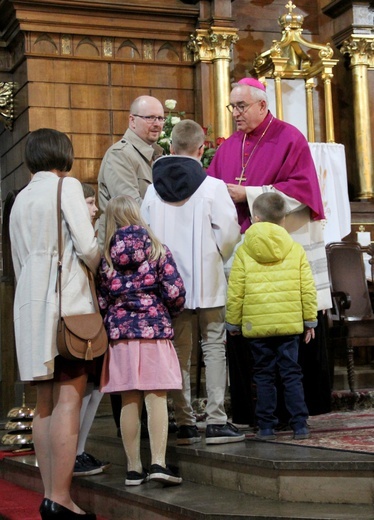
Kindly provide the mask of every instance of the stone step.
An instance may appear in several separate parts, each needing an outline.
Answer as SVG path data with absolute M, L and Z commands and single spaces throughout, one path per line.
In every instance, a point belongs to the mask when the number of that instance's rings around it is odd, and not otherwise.
M 107 472 L 94 476 L 73 478 L 72 494 L 74 498 L 83 508 L 104 516 L 111 520 L 241 520 L 373 520 L 373 505 L 353 504 L 341 504 L 293 503 L 259 498 L 237 491 L 185 481 L 181 486 L 163 488 L 159 484 L 150 482 L 141 486 L 131 487 L 124 487 L 124 467 L 113 465 Z M 30 455 L 12 458 L 6 458 L 0 462 L 0 477 L 28 488 L 41 492 L 42 486 L 39 471 L 35 463 L 35 456 Z M 227 473 L 221 478 L 231 478 Z
M 374 504 L 373 478 L 374 474 L 374 458 L 371 454 L 348 452 L 271 443 L 249 440 L 244 442 L 219 445 L 206 445 L 204 440 L 191 446 L 176 446 L 176 434 L 169 434 L 168 449 L 168 462 L 179 466 L 181 474 L 185 480 L 204 486 L 209 486 L 273 500 L 293 502 L 311 502 L 365 504 Z M 112 418 L 96 418 L 85 449 L 102 460 L 115 461 L 117 465 L 123 466 L 123 475 L 125 471 L 125 458 L 121 440 L 117 436 L 112 424 Z M 144 465 L 149 466 L 149 441 L 142 440 L 142 459 Z

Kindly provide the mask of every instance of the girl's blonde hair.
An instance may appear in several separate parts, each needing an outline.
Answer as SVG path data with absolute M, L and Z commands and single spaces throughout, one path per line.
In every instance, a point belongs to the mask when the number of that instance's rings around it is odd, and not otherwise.
M 165 249 L 162 243 L 156 237 L 150 228 L 145 222 L 141 216 L 139 206 L 135 200 L 130 196 L 126 195 L 120 195 L 111 199 L 108 204 L 105 213 L 106 217 L 104 251 L 104 256 L 111 271 L 113 270 L 113 265 L 110 253 L 110 249 L 111 241 L 116 231 L 120 228 L 132 225 L 137 225 L 146 229 L 151 241 L 151 252 L 149 256 L 149 261 L 157 260 L 165 255 Z

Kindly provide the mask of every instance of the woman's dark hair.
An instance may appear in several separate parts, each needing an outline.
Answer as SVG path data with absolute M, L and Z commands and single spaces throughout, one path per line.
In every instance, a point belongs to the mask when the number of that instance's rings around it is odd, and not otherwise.
M 28 169 L 34 174 L 39 171 L 46 171 L 57 170 L 63 172 L 69 172 L 72 168 L 74 157 L 72 143 L 66 134 L 53 129 L 46 128 L 42 128 L 30 133 L 26 141 L 25 154 L 25 159 Z

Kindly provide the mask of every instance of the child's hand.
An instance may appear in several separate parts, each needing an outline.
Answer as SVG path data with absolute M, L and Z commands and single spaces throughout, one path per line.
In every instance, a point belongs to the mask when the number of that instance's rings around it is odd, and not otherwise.
M 242 333 L 239 331 L 229 331 L 229 335 L 234 336 L 239 335 Z
M 309 328 L 304 331 L 304 341 L 307 345 L 310 341 L 310 340 L 315 338 L 315 332 L 314 328 Z

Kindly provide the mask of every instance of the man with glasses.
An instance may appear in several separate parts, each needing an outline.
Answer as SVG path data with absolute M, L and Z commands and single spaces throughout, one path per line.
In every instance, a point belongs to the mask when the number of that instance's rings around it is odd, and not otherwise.
M 244 78 L 234 85 L 230 95 L 230 103 L 227 107 L 232 114 L 238 130 L 220 145 L 208 170 L 209 175 L 224 180 L 231 197 L 236 206 L 242 235 L 251 224 L 251 210 L 254 199 L 263 192 L 273 191 L 279 193 L 286 199 L 287 207 L 286 228 L 294 239 L 304 247 L 312 270 L 317 289 L 319 310 L 331 308 L 331 301 L 322 223 L 324 211 L 317 174 L 307 141 L 300 131 L 293 126 L 274 117 L 269 110 L 265 86 L 255 78 Z M 228 336 L 228 353 L 233 422 L 241 424 L 253 424 L 254 416 L 251 407 L 251 388 L 249 372 L 250 360 L 248 347 L 242 340 L 242 336 Z M 330 411 L 330 387 L 326 348 L 320 326 L 316 333 L 316 340 L 307 346 L 309 356 L 304 365 L 308 363 L 310 382 L 304 371 L 304 385 L 306 400 L 311 414 L 325 413 Z M 304 353 L 307 349 L 300 349 L 300 356 Z
M 131 103 L 129 118 L 129 126 L 121 140 L 112 145 L 107 151 L 102 161 L 98 178 L 98 194 L 99 206 L 102 213 L 99 222 L 99 246 L 103 246 L 105 231 L 105 218 L 104 213 L 109 200 L 115 196 L 125 194 L 134 198 L 140 205 L 148 187 L 152 182 L 152 175 L 151 168 L 155 159 L 163 154 L 163 149 L 157 143 L 165 121 L 163 106 L 159 100 L 151 96 L 144 95 L 137 98 Z
M 130 107 L 129 126 L 121 140 L 112 145 L 106 152 L 101 165 L 98 178 L 98 199 L 101 212 L 99 223 L 98 241 L 101 249 L 103 248 L 105 233 L 105 210 L 110 199 L 118 195 L 126 194 L 132 196 L 140 205 L 148 187 L 152 182 L 152 165 L 155 159 L 163 154 L 163 149 L 157 143 L 165 121 L 163 106 L 159 100 L 151 96 L 144 95 L 135 99 Z M 118 436 L 120 436 L 120 423 L 121 401 L 120 395 L 111 394 L 111 402 L 114 420 L 117 427 Z M 145 421 L 145 411 L 143 411 L 142 424 L 142 435 L 147 436 Z

